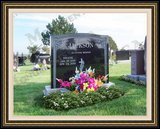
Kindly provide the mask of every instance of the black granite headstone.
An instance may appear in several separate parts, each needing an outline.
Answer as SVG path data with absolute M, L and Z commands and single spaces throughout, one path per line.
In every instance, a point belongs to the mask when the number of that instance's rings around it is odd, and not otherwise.
M 104 75 L 108 74 L 108 51 L 107 36 L 102 36 L 100 35 L 90 34 L 79 33 L 77 34 L 62 35 L 56 36 L 51 36 L 52 49 L 51 52 L 51 87 L 54 88 L 59 87 L 59 83 L 56 82 L 56 78 L 62 79 L 67 81 L 70 77 L 74 76 L 76 67 L 81 70 L 84 71 L 90 67 L 91 65 L 91 68 L 95 68 L 95 71 L 96 75 Z M 81 63 L 81 68 L 80 66 Z
M 116 51 L 116 60 L 129 60 L 129 55 L 130 57 L 129 52 L 129 50 L 123 50 L 119 51 Z
M 19 61 L 19 66 L 21 66 L 25 65 L 25 61 L 27 58 L 27 57 L 23 55 L 23 52 L 21 56 L 18 56 L 18 61 L 19 59 L 18 63 Z

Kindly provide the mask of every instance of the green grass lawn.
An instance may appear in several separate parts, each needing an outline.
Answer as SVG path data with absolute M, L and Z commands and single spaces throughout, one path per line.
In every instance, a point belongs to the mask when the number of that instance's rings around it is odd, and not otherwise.
M 139 86 L 131 83 L 119 80 L 119 76 L 123 75 L 124 74 L 130 74 L 130 63 L 116 64 L 110 67 L 109 71 L 110 81 L 115 83 L 117 88 L 121 89 L 126 92 L 125 95 L 117 99 L 96 104 L 92 106 L 84 107 L 82 108 L 72 109 L 68 111 L 57 111 L 50 109 L 46 109 L 42 106 L 39 104 L 37 104 L 37 100 L 40 102 L 43 95 L 43 90 L 46 85 L 50 85 L 50 80 L 51 82 L 50 74 L 51 76 L 50 70 L 38 72 L 35 72 L 31 71 L 33 65 L 28 63 L 27 64 L 26 66 L 20 66 L 21 71 L 19 72 L 14 72 L 14 114 L 17 115 L 35 115 L 33 116 L 40 115 L 91 115 L 95 115 L 99 116 L 106 115 L 146 115 L 146 87 L 143 86 Z

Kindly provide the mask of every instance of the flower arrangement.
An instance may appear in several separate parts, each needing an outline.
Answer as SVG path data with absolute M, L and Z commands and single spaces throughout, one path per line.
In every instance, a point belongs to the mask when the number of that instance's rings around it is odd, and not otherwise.
M 77 69 L 77 68 L 76 66 L 75 75 L 74 77 L 70 77 L 69 80 L 70 81 L 63 81 L 62 79 L 58 79 L 57 77 L 57 80 L 60 84 L 60 88 L 66 88 L 70 90 L 76 92 L 74 93 L 79 93 L 84 91 L 89 92 L 95 91 L 100 87 L 106 82 L 107 78 L 108 75 L 103 76 L 99 75 L 98 77 L 95 77 L 95 69 L 91 69 L 91 67 L 90 67 L 85 71 L 81 71 Z

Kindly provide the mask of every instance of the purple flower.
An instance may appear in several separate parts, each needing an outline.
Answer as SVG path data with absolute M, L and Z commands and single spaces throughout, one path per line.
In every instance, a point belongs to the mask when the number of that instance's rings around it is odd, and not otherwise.
M 80 76 L 81 79 L 86 80 L 89 76 L 89 75 L 85 73 L 81 73 Z

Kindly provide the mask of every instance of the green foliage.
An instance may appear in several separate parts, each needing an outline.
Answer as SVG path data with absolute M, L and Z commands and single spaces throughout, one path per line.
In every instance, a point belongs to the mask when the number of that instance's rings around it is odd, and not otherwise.
M 86 106 L 98 103 L 104 100 L 101 98 L 101 94 L 97 92 L 83 92 L 85 93 L 81 92 L 83 93 L 79 94 L 79 96 L 81 99 L 82 106 Z
M 71 108 L 75 108 L 80 106 L 79 105 L 80 100 L 78 96 L 77 98 L 77 95 L 71 92 L 72 93 L 61 93 L 57 91 L 57 92 L 54 93 L 49 95 L 50 96 L 43 97 L 44 106 L 47 108 L 49 108 L 57 110 L 67 110 Z
M 118 89 L 112 87 L 107 89 L 105 87 L 101 87 L 95 92 L 82 92 L 78 94 L 72 93 L 74 92 L 61 93 L 59 92 L 53 93 L 45 97 L 43 97 L 44 106 L 47 108 L 49 108 L 57 110 L 68 110 L 70 109 L 82 107 L 91 105 L 107 100 L 111 100 L 119 97 L 125 94 L 124 93 Z
M 104 96 L 106 100 L 111 100 L 115 98 L 117 98 L 123 95 L 124 95 L 124 91 L 122 91 L 114 87 L 111 87 L 107 89 L 107 92 L 103 86 L 100 90 L 99 88 L 97 92 Z
M 71 85 L 70 87 L 66 87 L 68 90 L 73 91 L 76 89 L 74 88 L 78 85 L 73 85 L 75 84 Z
M 50 47 L 45 45 L 42 47 L 42 50 L 48 54 L 50 54 Z
M 44 64 L 38 64 L 40 68 L 41 67 L 42 69 L 43 65 Z
M 109 39 L 108 40 L 110 49 L 115 51 L 118 50 L 117 44 L 115 42 L 110 35 L 109 37 L 108 35 Z
M 143 81 L 138 81 L 130 78 L 124 75 L 122 75 L 122 77 L 121 75 L 119 79 L 125 81 L 138 85 L 146 86 L 145 82 Z
M 34 45 L 32 46 L 28 46 L 27 48 L 29 51 L 29 53 L 33 54 L 40 50 L 40 46 L 39 48 L 38 45 Z
M 44 45 L 50 45 L 50 35 L 55 35 L 66 34 L 75 33 L 77 32 L 76 27 L 75 29 L 73 23 L 69 23 L 65 18 L 59 15 L 58 18 L 54 19 L 56 20 L 53 19 L 51 23 L 48 23 L 47 27 L 46 25 L 47 30 L 48 31 L 44 32 L 41 33 L 42 37 L 42 41 Z

